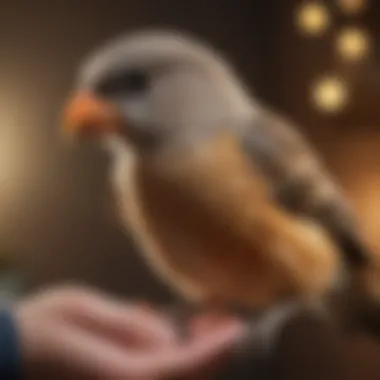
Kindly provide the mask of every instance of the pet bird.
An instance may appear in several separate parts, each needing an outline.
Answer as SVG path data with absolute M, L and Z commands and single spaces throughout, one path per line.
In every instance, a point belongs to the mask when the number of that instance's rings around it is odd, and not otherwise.
M 226 310 L 245 310 L 264 315 L 259 329 L 269 342 L 285 321 L 300 307 L 321 305 L 329 294 L 343 292 L 350 288 L 351 279 L 367 267 L 372 258 L 359 235 L 354 216 L 342 192 L 316 153 L 291 122 L 273 112 L 253 97 L 226 58 L 207 44 L 188 35 L 166 30 L 148 30 L 128 34 L 107 43 L 89 57 L 81 69 L 75 90 L 65 109 L 65 132 L 84 138 L 96 138 L 112 157 L 111 179 L 125 229 L 132 233 L 153 271 L 191 304 Z

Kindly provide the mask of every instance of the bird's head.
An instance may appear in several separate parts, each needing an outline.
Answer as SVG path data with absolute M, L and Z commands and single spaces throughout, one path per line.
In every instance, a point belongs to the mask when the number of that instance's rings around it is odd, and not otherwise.
M 202 128 L 208 124 L 216 123 L 221 119 L 230 117 L 233 112 L 244 112 L 251 106 L 248 97 L 236 77 L 223 59 L 210 47 L 190 37 L 171 31 L 145 31 L 131 34 L 110 42 L 97 51 L 87 60 L 80 71 L 76 89 L 65 110 L 65 120 L 64 127 L 66 131 L 76 135 L 100 137 L 112 135 L 128 140 L 128 143 L 140 147 L 162 141 L 163 137 L 185 129 Z

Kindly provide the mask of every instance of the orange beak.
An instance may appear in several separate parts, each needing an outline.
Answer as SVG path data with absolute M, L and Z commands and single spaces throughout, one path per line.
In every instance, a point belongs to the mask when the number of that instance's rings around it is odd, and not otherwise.
M 64 118 L 63 132 L 70 135 L 91 136 L 96 136 L 108 133 L 119 131 L 123 123 L 122 117 L 116 107 L 106 101 L 99 98 L 90 92 L 75 93 L 70 99 L 64 111 L 63 120 Z

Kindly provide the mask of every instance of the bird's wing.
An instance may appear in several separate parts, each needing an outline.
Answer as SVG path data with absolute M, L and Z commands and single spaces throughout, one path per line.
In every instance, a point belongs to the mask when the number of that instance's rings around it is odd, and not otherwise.
M 358 234 L 354 216 L 344 195 L 324 166 L 317 154 L 309 144 L 290 122 L 264 109 L 244 129 L 242 143 L 245 153 L 265 175 L 271 185 L 275 199 L 284 207 L 291 211 L 313 219 L 322 225 L 337 243 L 343 254 L 344 261 L 349 265 L 355 268 L 360 267 L 368 262 L 370 255 Z

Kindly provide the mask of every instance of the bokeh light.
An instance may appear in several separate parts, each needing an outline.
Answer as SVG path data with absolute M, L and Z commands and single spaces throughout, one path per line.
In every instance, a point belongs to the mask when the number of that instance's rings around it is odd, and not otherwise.
M 370 54 L 371 46 L 371 41 L 370 37 L 366 31 L 358 27 L 347 27 L 338 34 L 336 43 L 337 45 L 336 47 L 339 54 L 343 59 L 351 61 L 357 61 L 362 59 L 366 57 Z
M 303 4 L 300 8 L 297 9 L 296 16 L 296 23 L 302 34 L 313 36 L 320 36 L 327 30 L 330 25 L 331 21 L 331 16 L 329 11 L 323 3 L 315 1 Z
M 312 87 L 312 102 L 314 106 L 319 112 L 331 114 L 338 113 L 345 108 L 349 100 L 349 92 L 344 80 L 338 77 L 332 76 L 327 76 L 317 80 Z
M 342 11 L 347 14 L 351 15 L 355 15 L 360 13 L 364 11 L 367 7 L 368 5 L 368 0 L 338 0 L 338 4 Z

